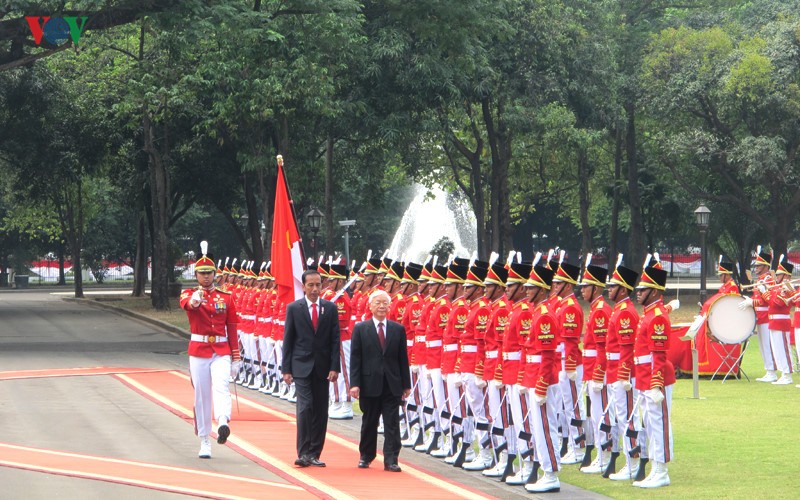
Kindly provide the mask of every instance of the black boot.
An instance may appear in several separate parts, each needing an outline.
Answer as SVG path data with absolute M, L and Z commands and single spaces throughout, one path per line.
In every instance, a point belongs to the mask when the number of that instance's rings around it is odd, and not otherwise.
M 433 437 L 425 453 L 429 454 L 433 451 L 439 449 L 439 440 L 441 436 L 441 432 L 434 432 Z
M 568 437 L 564 437 L 563 439 L 562 437 L 562 443 L 560 452 L 560 456 L 563 458 L 568 452 L 568 442 L 569 438 Z
M 642 458 L 644 457 L 640 458 L 639 467 L 636 477 L 635 476 L 634 481 L 643 481 L 646 477 L 646 471 L 645 473 L 646 466 L 649 460 L 648 458 Z
M 620 453 L 618 452 L 612 452 L 610 460 L 608 465 L 605 471 L 603 472 L 602 477 L 607 478 L 612 474 L 616 472 L 615 465 L 617 459 Z
M 592 452 L 594 448 L 594 445 L 586 445 L 585 450 L 585 454 L 583 459 L 579 466 L 579 468 L 581 468 L 586 467 L 590 465 L 592 460 Z
M 509 476 L 513 476 L 514 472 L 513 465 L 515 459 L 513 455 L 509 454 L 507 460 L 505 468 L 501 476 L 500 482 L 505 482 Z
M 453 464 L 454 467 L 461 468 L 465 461 L 468 450 L 472 447 L 472 443 L 466 443 L 462 441 L 460 451 L 459 449 L 458 455 L 456 459 Z
M 530 474 L 526 481 L 526 484 L 533 484 L 537 482 L 538 478 L 538 471 L 540 467 L 540 463 L 539 461 L 535 461 L 534 460 L 532 469 Z

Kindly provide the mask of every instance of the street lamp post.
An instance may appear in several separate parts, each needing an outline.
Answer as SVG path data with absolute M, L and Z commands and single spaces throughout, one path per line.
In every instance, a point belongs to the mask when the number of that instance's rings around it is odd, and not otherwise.
M 701 239 L 701 271 L 700 294 L 700 302 L 705 303 L 707 297 L 706 280 L 706 260 L 706 236 L 709 226 L 711 211 L 702 203 L 694 212 Z
M 339 221 L 339 225 L 344 227 L 345 231 L 345 237 L 344 235 L 345 243 L 345 264 L 349 265 L 350 261 L 349 254 L 349 228 L 355 225 L 356 220 L 343 220 Z
M 694 212 L 701 239 L 701 272 L 700 295 L 700 303 L 704 304 L 707 298 L 706 281 L 706 234 L 708 230 L 711 211 L 702 203 Z M 693 399 L 700 399 L 699 392 L 698 353 L 694 338 L 691 342 L 692 358 L 693 384 Z
M 321 225 L 324 218 L 324 214 L 315 207 L 312 207 L 310 211 L 306 215 L 309 225 L 312 232 L 312 240 L 311 244 L 312 250 L 312 255 L 314 256 L 314 260 L 316 260 L 316 237 Z

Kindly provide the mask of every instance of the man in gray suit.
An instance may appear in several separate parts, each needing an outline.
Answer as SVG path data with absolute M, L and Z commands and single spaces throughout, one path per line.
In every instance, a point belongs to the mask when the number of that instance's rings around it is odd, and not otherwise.
M 406 334 L 402 325 L 386 319 L 391 299 L 386 291 L 376 290 L 369 296 L 368 303 L 373 319 L 357 323 L 353 331 L 351 345 L 351 396 L 360 400 L 360 406 L 363 413 L 359 448 L 360 454 L 359 468 L 367 468 L 376 456 L 378 422 L 382 415 L 384 424 L 384 470 L 394 472 L 402 472 L 397 462 L 401 444 L 399 424 L 399 410 L 402 400 L 410 396 L 411 384 L 406 345 Z
M 327 428 L 329 383 L 336 380 L 340 371 L 340 338 L 337 306 L 333 303 L 319 298 L 321 287 L 321 276 L 316 270 L 308 270 L 303 273 L 302 278 L 305 297 L 289 304 L 286 309 L 283 346 L 283 361 L 282 366 L 284 381 L 289 385 L 294 381 L 296 389 L 297 450 L 299 455 L 294 464 L 303 467 L 313 466 L 325 467 L 325 463 L 319 460 L 324 444 Z

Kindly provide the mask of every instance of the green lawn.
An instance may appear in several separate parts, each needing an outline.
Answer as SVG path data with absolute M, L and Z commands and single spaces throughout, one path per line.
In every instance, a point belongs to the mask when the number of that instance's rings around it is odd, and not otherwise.
M 692 399 L 692 379 L 679 379 L 674 388 L 672 418 L 675 457 L 669 468 L 672 485 L 668 487 L 646 492 L 625 482 L 613 482 L 599 477 L 580 473 L 576 465 L 566 466 L 560 476 L 565 482 L 615 498 L 669 497 L 678 498 L 754 498 L 787 499 L 800 497 L 800 447 L 795 439 L 800 422 L 800 390 L 794 386 L 777 386 L 753 381 L 764 372 L 756 340 L 752 340 L 741 366 L 753 382 L 731 379 L 723 384 L 718 380 L 700 379 L 700 400 Z M 126 298 L 108 303 L 149 315 L 183 328 L 189 327 L 185 313 L 175 304 L 170 312 L 152 312 L 149 299 Z M 685 305 L 672 316 L 673 322 L 688 322 L 697 314 L 699 307 Z M 795 383 L 800 384 L 800 375 L 795 375 Z

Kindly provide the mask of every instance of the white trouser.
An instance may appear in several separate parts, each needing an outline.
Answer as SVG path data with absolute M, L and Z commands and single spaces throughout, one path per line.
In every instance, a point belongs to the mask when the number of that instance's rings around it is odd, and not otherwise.
M 560 468 L 559 436 L 557 426 L 557 420 L 554 407 L 562 405 L 557 395 L 555 385 L 550 385 L 547 391 L 547 400 L 544 405 L 540 406 L 534 401 L 534 389 L 528 391 L 531 424 L 536 455 L 544 472 L 557 472 Z
M 764 364 L 765 370 L 775 370 L 775 362 L 771 346 L 769 329 L 767 323 L 757 324 L 757 331 L 759 347 Z
M 581 394 L 583 371 L 582 365 L 578 365 L 576 370 L 577 374 L 577 378 L 574 382 L 568 378 L 563 370 L 559 372 L 559 384 L 563 406 L 564 416 L 562 424 L 563 426 L 565 421 L 567 427 L 562 428 L 562 437 L 570 436 L 570 446 L 575 446 L 581 448 L 585 447 L 585 441 L 575 445 L 575 438 L 581 434 L 582 428 L 571 425 L 572 419 L 585 420 L 586 413 L 584 397 Z M 565 430 L 569 428 L 568 434 Z
M 273 376 L 277 374 L 275 359 L 275 340 L 270 337 L 263 337 L 261 342 L 262 352 L 262 361 L 265 361 L 266 372 L 269 376 Z
M 589 441 L 588 431 L 587 434 L 587 444 L 593 444 L 598 448 L 610 440 L 612 443 L 611 451 L 615 452 L 619 451 L 619 439 L 617 433 L 613 430 L 616 423 L 614 416 L 615 412 L 613 404 L 609 405 L 610 399 L 610 390 L 608 385 L 603 385 L 602 389 L 599 393 L 588 389 L 591 407 L 591 427 L 593 432 L 592 441 Z M 608 425 L 612 430 L 608 432 L 601 431 L 599 427 L 603 424 Z M 608 412 L 604 412 L 608 407 Z
M 250 354 L 251 364 L 252 367 L 260 366 L 258 343 L 256 336 L 253 332 L 247 332 L 247 349 Z M 255 373 L 255 369 L 254 367 L 253 373 Z
M 433 416 L 424 412 L 424 407 L 434 408 L 431 380 L 428 376 L 427 366 L 423 365 L 419 365 L 418 375 L 419 379 L 418 388 L 419 399 L 418 406 L 418 412 L 420 416 L 420 423 L 423 427 L 428 422 L 433 420 Z
M 643 430 L 641 425 L 639 409 L 636 405 L 636 400 L 638 396 L 638 392 L 634 387 L 629 391 L 625 391 L 619 381 L 610 386 L 615 416 L 615 425 L 614 434 L 618 440 L 622 440 L 623 444 L 622 449 L 629 458 L 630 451 L 638 445 L 641 447 L 641 457 L 647 457 L 646 450 L 646 441 Z M 638 431 L 638 438 L 632 438 L 627 436 L 626 432 L 628 428 Z M 635 379 L 631 377 L 630 383 L 635 386 Z
M 485 396 L 485 389 L 477 386 L 476 383 L 477 377 L 472 373 L 463 373 L 462 379 L 466 393 L 465 398 L 473 415 L 476 428 L 479 424 L 484 425 L 488 425 L 488 420 L 486 415 Z M 487 431 L 481 430 L 476 432 L 481 443 L 485 442 L 487 437 Z M 466 439 L 466 437 L 466 431 L 464 442 L 468 443 L 472 441 Z
M 789 331 L 770 330 L 770 343 L 776 368 L 784 374 L 790 374 L 793 372 L 792 368 L 790 348 Z
M 649 443 L 648 446 L 648 456 L 651 460 L 659 462 L 667 463 L 671 461 L 673 454 L 673 440 L 670 415 L 671 415 L 673 385 L 665 387 L 665 397 L 663 401 L 656 405 L 647 394 L 642 398 L 644 402 L 645 426 L 649 429 L 648 434 Z
M 504 400 L 505 388 L 502 384 L 498 385 L 494 382 L 489 381 L 486 389 L 487 395 L 490 422 L 489 426 L 490 430 L 495 429 L 504 429 L 504 435 L 507 427 L 507 412 L 505 411 L 507 401 Z M 502 444 L 502 441 L 499 441 L 500 437 L 492 432 L 490 435 L 491 439 L 498 445 Z
M 433 390 L 433 399 L 432 404 L 434 408 L 433 419 L 434 417 L 434 432 L 441 432 L 442 429 L 441 414 L 445 407 L 445 399 L 444 383 L 440 368 L 429 369 L 428 372 Z
M 530 442 L 519 437 L 519 432 L 524 432 L 528 434 L 532 434 L 532 428 L 530 420 L 530 408 L 527 395 L 520 393 L 520 385 L 511 385 L 506 387 L 509 392 L 508 399 L 511 412 L 511 419 L 514 425 L 509 428 L 515 431 L 515 435 L 510 438 L 509 443 L 515 442 L 517 451 L 524 455 L 531 447 Z
M 190 356 L 189 363 L 191 381 L 194 388 L 194 409 L 196 434 L 201 437 L 209 435 L 212 429 L 212 407 L 214 416 L 218 422 L 222 417 L 226 422 L 230 420 L 231 410 L 231 397 L 229 389 L 229 380 L 231 365 L 231 359 L 229 355 L 221 356 L 214 354 L 209 358 Z
M 282 370 L 282 350 L 283 340 L 276 340 L 274 349 L 275 361 L 275 368 L 278 378 L 282 378 L 283 375 Z
M 352 400 L 349 393 L 350 387 L 350 358 L 351 340 L 344 340 L 340 342 L 340 356 L 341 372 L 336 381 L 330 384 L 330 398 L 332 403 L 350 402 Z
M 448 377 L 447 385 L 447 389 L 449 397 L 448 404 L 448 410 L 453 416 L 462 418 L 462 423 L 459 427 L 454 421 L 452 426 L 450 424 L 451 436 L 462 430 L 464 434 L 462 438 L 463 442 L 472 443 L 474 431 L 473 419 L 468 418 L 466 394 L 463 381 L 461 387 L 456 386 L 451 377 Z M 453 375 L 459 376 L 458 373 Z M 447 421 L 445 425 L 449 424 Z

